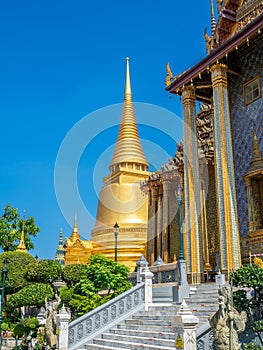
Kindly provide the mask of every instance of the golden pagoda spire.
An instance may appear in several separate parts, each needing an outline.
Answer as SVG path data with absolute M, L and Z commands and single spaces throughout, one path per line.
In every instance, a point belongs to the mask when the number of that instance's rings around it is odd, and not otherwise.
M 66 264 L 65 263 L 65 250 L 63 244 L 63 236 L 62 229 L 60 229 L 59 240 L 59 242 L 58 247 L 56 252 L 55 261 L 59 262 L 62 265 Z
M 75 213 L 74 220 L 74 224 L 72 232 L 70 239 L 72 242 L 73 243 L 78 239 L 80 239 L 80 236 L 78 231 L 77 220 L 77 216 Z
M 129 63 L 129 58 L 126 58 L 126 77 L 124 97 L 124 102 L 118 137 L 116 145 L 112 159 L 110 165 L 110 170 L 114 172 L 116 166 L 121 166 L 133 168 L 137 166 L 146 171 L 148 168 L 148 164 L 144 155 L 141 143 L 139 138 L 135 115 L 132 100 L 132 95 L 130 78 Z
M 20 241 L 18 245 L 16 250 L 22 252 L 27 252 L 27 251 L 24 241 L 25 237 L 24 239 L 24 221 L 23 219 L 22 225 L 22 229 L 21 234 Z

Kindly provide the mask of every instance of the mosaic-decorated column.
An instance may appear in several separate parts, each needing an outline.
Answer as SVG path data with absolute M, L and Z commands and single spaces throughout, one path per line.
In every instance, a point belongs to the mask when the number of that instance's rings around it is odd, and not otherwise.
M 182 91 L 183 113 L 184 150 L 184 188 L 185 210 L 185 223 L 184 227 L 187 238 L 187 251 L 184 252 L 187 259 L 188 275 L 189 273 L 192 279 L 192 283 L 196 283 L 200 282 L 203 269 L 202 248 L 200 232 L 200 187 L 199 172 L 198 149 L 196 133 L 196 111 L 195 88 L 192 86 L 185 86 Z
M 230 115 L 227 80 L 227 67 L 225 64 L 217 63 L 210 68 L 211 74 L 213 92 L 214 114 L 214 129 L 215 151 L 215 158 L 216 180 L 218 216 L 220 256 L 220 267 L 221 271 L 227 273 L 232 270 L 239 268 L 241 262 L 239 240 L 238 220 L 237 216 L 236 197 L 234 174 L 234 169 L 231 132 Z
M 162 240 L 162 255 L 164 263 L 169 263 L 169 250 L 168 246 L 169 242 L 169 233 L 170 227 L 169 229 L 170 224 L 169 209 L 170 204 L 169 202 L 169 198 L 171 191 L 171 182 L 167 179 L 163 179 L 163 202 L 162 206 L 163 210 L 163 219 Z
M 158 256 L 156 256 L 157 254 L 157 246 L 158 222 L 158 212 L 157 214 L 158 208 L 158 187 L 153 185 L 152 188 L 152 204 L 153 208 L 152 227 L 152 244 L 151 261 L 151 265 L 153 265 Z
M 158 191 L 158 199 L 157 204 L 158 202 L 157 213 L 157 258 L 160 256 L 163 260 L 162 249 L 162 245 L 163 227 L 162 222 L 163 218 L 162 207 L 162 199 L 163 195 L 161 186 L 159 186 Z
M 147 241 L 146 258 L 150 265 L 151 267 L 152 263 L 151 258 L 152 257 L 153 245 L 153 225 L 152 218 L 154 214 L 153 211 L 152 192 L 150 188 L 148 188 L 148 222 L 147 237 Z

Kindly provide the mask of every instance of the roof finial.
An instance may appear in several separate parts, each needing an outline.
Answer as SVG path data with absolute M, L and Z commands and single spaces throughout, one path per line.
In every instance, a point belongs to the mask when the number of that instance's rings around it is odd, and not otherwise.
M 64 243 L 63 242 L 63 236 L 62 227 L 60 230 L 59 243 L 60 244 Z
M 211 33 L 212 37 L 214 37 L 216 29 L 216 22 L 215 18 L 214 9 L 213 0 L 210 0 L 211 12 Z
M 72 232 L 70 239 L 73 243 L 74 242 L 78 239 L 80 239 L 80 236 L 78 231 L 77 220 L 77 214 L 75 214 L 74 219 L 74 224 Z
M 77 215 L 75 212 L 74 219 L 74 228 L 77 228 Z
M 125 89 L 124 100 L 127 101 L 132 101 L 132 97 L 131 86 L 130 78 L 129 61 L 129 57 L 127 57 L 126 60 L 126 78 Z

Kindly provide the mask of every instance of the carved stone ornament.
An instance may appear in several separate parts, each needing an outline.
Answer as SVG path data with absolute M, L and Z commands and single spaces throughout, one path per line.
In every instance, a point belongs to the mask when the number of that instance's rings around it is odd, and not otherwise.
M 225 286 L 221 289 L 219 289 L 219 309 L 214 315 L 210 317 L 209 321 L 211 327 L 214 332 L 214 338 L 216 345 L 216 350 L 236 350 L 240 349 L 238 339 L 238 335 L 244 331 L 246 326 L 247 317 L 246 312 L 242 311 L 240 314 L 232 305 L 232 292 L 230 286 Z

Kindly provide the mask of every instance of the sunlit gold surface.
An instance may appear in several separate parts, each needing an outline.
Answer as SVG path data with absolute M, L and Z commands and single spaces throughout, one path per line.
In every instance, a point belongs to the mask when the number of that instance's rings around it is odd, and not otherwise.
M 93 253 L 101 253 L 114 260 L 115 256 L 115 239 L 113 226 L 117 222 L 120 228 L 117 239 L 117 252 L 118 262 L 123 263 L 133 271 L 137 262 L 141 255 L 145 253 L 145 248 L 147 236 L 147 213 L 148 209 L 147 196 L 143 195 L 140 189 L 140 181 L 149 177 L 148 164 L 144 155 L 139 137 L 133 108 L 129 68 L 129 60 L 126 58 L 126 79 L 123 109 L 117 142 L 110 166 L 111 173 L 104 180 L 104 185 L 101 191 L 98 205 L 96 223 L 92 233 L 92 241 L 95 246 Z
M 81 240 L 80 237 L 76 220 L 76 215 L 74 221 L 74 226 L 70 238 L 66 238 L 65 243 L 65 265 L 81 263 L 82 264 L 86 264 L 92 252 L 92 250 L 93 246 L 91 241 Z
M 22 252 L 27 252 L 27 251 L 24 241 L 24 222 L 23 225 L 21 234 L 20 241 L 18 245 L 16 250 Z

